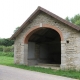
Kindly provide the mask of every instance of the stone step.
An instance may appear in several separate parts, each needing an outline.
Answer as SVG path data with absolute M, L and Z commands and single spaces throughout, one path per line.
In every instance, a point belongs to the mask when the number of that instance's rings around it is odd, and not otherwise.
M 60 64 L 50 64 L 38 63 L 38 66 L 43 66 L 54 67 L 60 67 Z
M 60 64 L 46 64 L 40 63 L 37 65 L 34 66 L 36 67 L 40 67 L 45 68 L 49 68 L 57 70 L 61 69 L 60 68 Z

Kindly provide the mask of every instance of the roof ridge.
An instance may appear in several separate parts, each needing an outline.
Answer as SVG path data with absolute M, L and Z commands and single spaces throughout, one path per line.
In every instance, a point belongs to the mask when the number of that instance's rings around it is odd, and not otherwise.
M 64 21 L 64 23 L 68 23 L 69 25 L 67 26 L 75 26 L 72 28 L 78 29 L 76 30 L 80 31 L 80 27 L 64 19 L 51 12 L 39 6 L 41 11 L 45 12 L 51 16 L 62 22 Z
M 32 21 L 35 17 L 35 16 L 39 14 L 40 12 L 41 11 L 51 16 L 61 22 L 77 30 L 78 31 L 80 31 L 80 27 L 77 26 L 72 23 L 69 22 L 62 18 L 51 12 L 45 9 L 40 6 L 37 7 L 37 8 L 29 17 L 21 26 L 19 29 L 20 30 L 18 30 L 12 35 L 10 39 L 12 39 L 16 38 L 19 34 L 20 32 L 21 34 L 21 32 L 26 26 L 27 25 L 31 22 L 31 19 Z

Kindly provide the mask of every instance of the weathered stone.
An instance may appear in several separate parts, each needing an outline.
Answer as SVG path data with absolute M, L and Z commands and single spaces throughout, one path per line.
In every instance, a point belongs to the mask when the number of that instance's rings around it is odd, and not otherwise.
M 32 61 L 31 59 L 28 64 L 28 44 L 24 44 L 24 42 L 25 36 L 30 29 L 36 26 L 38 26 L 41 24 L 39 23 L 45 24 L 49 24 L 56 27 L 61 31 L 63 35 L 64 41 L 61 41 L 61 69 L 71 69 L 73 68 L 79 70 L 80 68 L 80 33 L 72 28 L 62 23 L 54 18 L 53 18 L 48 15 L 44 13 L 40 13 L 40 14 L 36 16 L 34 20 L 28 25 L 26 27 L 16 38 L 14 45 L 14 60 L 16 64 L 23 64 L 28 65 L 29 63 L 33 63 L 33 62 L 37 63 L 36 60 Z M 36 47 L 37 45 L 36 50 L 36 54 L 35 54 L 37 57 L 38 59 L 39 53 L 39 49 L 38 51 L 39 46 L 37 44 Z M 77 55 L 79 56 L 74 56 Z

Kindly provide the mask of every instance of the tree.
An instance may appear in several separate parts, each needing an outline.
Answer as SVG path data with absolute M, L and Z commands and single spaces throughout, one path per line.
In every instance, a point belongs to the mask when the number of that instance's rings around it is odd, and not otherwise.
M 14 31 L 14 34 L 19 28 L 21 27 L 17 27 Z
M 0 45 L 5 46 L 10 46 L 14 44 L 14 41 L 7 38 L 8 39 L 2 38 L 0 38 Z
M 66 17 L 66 20 L 76 25 L 80 26 L 80 14 L 78 14 L 73 17 L 72 18 Z
M 66 20 L 70 22 L 70 20 L 68 16 L 67 15 Z

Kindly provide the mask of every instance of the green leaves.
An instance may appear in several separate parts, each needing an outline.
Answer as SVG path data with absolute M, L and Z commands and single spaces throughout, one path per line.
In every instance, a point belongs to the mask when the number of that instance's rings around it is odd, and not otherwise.
M 70 20 L 68 16 L 67 15 L 66 20 L 70 22 Z
M 66 17 L 66 20 L 76 25 L 80 26 L 80 14 L 78 14 L 73 17 L 72 18 Z
M 9 46 L 13 45 L 14 41 L 12 40 L 7 39 L 3 38 L 1 39 L 0 37 L 0 45 L 5 46 Z
M 17 27 L 14 31 L 14 34 L 19 28 L 21 27 Z

